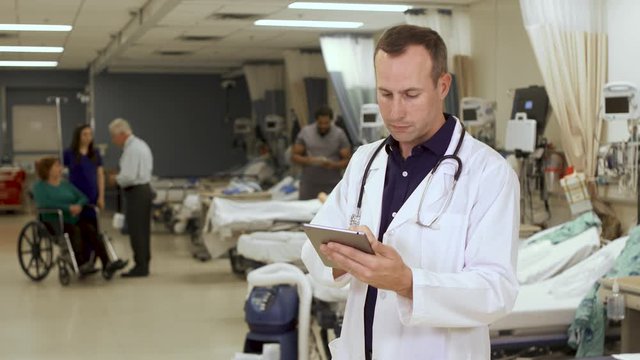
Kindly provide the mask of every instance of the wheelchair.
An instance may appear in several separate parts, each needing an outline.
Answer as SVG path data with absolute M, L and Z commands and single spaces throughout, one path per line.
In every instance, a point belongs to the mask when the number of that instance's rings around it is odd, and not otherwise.
M 23 227 L 19 235 L 17 248 L 19 263 L 26 276 L 36 283 L 46 278 L 54 266 L 58 266 L 58 276 L 60 284 L 66 287 L 70 284 L 72 277 L 81 278 L 89 273 L 81 273 L 75 252 L 68 234 L 64 232 L 63 212 L 59 209 L 49 209 L 39 208 L 36 219 L 29 222 Z M 95 211 L 98 237 L 104 244 L 108 255 L 111 260 L 117 260 L 118 258 L 107 234 L 100 231 L 99 210 L 96 206 L 89 206 Z M 55 214 L 57 220 L 55 224 L 43 221 L 42 216 L 47 214 Z M 105 280 L 111 280 L 113 274 L 103 269 L 102 276 Z M 95 261 L 95 253 L 92 249 L 89 262 Z M 53 250 L 57 247 L 58 251 Z

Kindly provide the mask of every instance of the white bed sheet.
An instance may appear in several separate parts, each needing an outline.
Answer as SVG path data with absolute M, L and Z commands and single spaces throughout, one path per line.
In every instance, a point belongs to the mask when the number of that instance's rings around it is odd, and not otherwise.
M 535 235 L 521 245 L 518 252 L 518 263 L 517 276 L 520 284 L 533 284 L 550 278 L 558 274 L 585 259 L 595 251 L 599 247 L 600 241 L 598 228 L 593 227 L 574 237 L 554 245 L 549 241 L 545 241 L 536 243 L 531 243 L 531 239 L 537 238 L 540 234 Z
M 237 249 L 239 254 L 246 258 L 257 261 L 266 263 L 285 262 L 296 262 L 300 260 L 302 248 L 307 238 L 305 232 L 291 232 L 282 231 L 278 232 L 257 232 L 241 235 L 238 240 Z
M 241 230 L 246 231 L 252 231 L 267 230 L 275 221 L 310 222 L 322 205 L 319 200 L 291 201 L 241 201 L 226 199 L 215 197 L 211 203 L 207 216 L 207 222 L 203 232 L 218 234 L 225 238 L 230 236 L 233 231 Z
M 623 249 L 628 237 L 623 237 L 608 244 L 581 262 L 555 277 L 539 283 L 521 286 L 514 308 L 510 314 L 489 326 L 492 331 L 501 330 L 513 330 L 569 326 L 573 320 L 576 309 L 593 284 L 611 269 L 617 257 Z

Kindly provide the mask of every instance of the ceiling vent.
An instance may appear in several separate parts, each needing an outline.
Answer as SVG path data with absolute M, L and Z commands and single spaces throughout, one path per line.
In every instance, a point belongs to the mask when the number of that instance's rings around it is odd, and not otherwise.
M 192 52 L 188 51 L 168 50 L 164 50 L 166 51 L 159 51 L 158 54 L 165 56 L 183 56 L 192 54 Z
M 178 36 L 178 40 L 190 42 L 208 42 L 220 40 L 223 37 L 217 36 L 197 35 L 184 35 L 179 37 Z
M 258 14 L 235 13 L 215 13 L 210 16 L 209 15 L 209 19 L 214 20 L 224 20 L 222 21 L 229 20 L 245 20 L 249 21 L 252 20 L 256 20 L 264 15 Z

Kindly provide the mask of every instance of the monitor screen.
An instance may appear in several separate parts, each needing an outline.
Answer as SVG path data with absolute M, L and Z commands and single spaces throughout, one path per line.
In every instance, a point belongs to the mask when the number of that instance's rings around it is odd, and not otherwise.
M 513 104 L 511 114 L 511 119 L 515 119 L 516 113 L 523 112 L 527 114 L 527 118 L 536 120 L 537 124 L 536 129 L 538 134 L 543 134 L 546 126 L 547 118 L 549 111 L 549 99 L 544 87 L 540 86 L 530 86 L 526 88 L 520 88 L 515 90 Z
M 266 125 L 265 123 L 267 129 L 275 129 L 277 126 L 277 122 L 275 121 L 266 121 Z
M 605 114 L 622 114 L 629 113 L 629 97 L 605 97 Z
M 463 109 L 463 121 L 477 121 L 478 119 L 477 115 L 477 111 L 474 107 L 473 109 Z
M 363 122 L 366 123 L 375 123 L 377 118 L 377 114 L 375 113 L 367 113 L 363 114 Z

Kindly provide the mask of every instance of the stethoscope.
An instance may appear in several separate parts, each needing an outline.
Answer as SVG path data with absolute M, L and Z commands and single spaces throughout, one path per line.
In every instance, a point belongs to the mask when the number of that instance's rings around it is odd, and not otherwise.
M 462 170 L 462 162 L 458 155 L 465 136 L 465 130 L 463 125 L 459 139 L 453 154 L 442 156 L 428 174 L 425 187 L 419 205 L 416 223 L 421 226 L 435 230 L 439 230 L 438 221 L 448 207 L 451 201 L 454 191 Z M 454 175 L 453 185 L 445 201 L 440 209 L 436 214 L 433 219 L 427 222 L 422 222 L 421 212 L 424 199 L 435 173 L 441 164 L 447 160 L 453 160 L 456 164 L 456 171 Z M 356 210 L 352 215 L 350 221 L 350 226 L 360 226 L 362 203 L 365 187 L 369 172 L 374 160 L 381 150 L 385 147 L 389 140 L 388 138 L 380 144 L 373 153 L 366 166 L 360 188 Z

